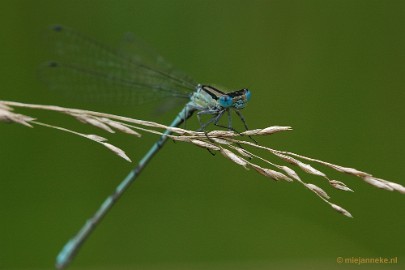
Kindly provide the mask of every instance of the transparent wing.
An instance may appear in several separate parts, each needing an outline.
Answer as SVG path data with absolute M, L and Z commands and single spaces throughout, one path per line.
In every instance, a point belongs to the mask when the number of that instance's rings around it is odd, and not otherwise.
M 178 69 L 176 69 L 160 55 L 157 51 L 134 34 L 130 32 L 125 33 L 121 43 L 119 49 L 124 53 L 130 58 L 139 63 L 143 63 L 156 70 L 160 70 L 172 76 L 177 78 L 181 78 L 185 83 L 193 86 L 198 85 L 193 79 L 183 72 Z
M 53 61 L 42 66 L 40 70 L 41 76 L 51 89 L 59 90 L 68 95 L 75 97 L 95 100 L 105 102 L 113 102 L 135 104 L 143 103 L 151 100 L 168 97 L 188 97 L 195 88 L 196 84 L 191 80 L 180 76 L 167 64 L 161 58 L 154 56 L 142 46 L 132 54 L 126 51 L 112 49 L 93 40 L 69 28 L 58 26 L 50 28 L 47 34 L 48 39 L 53 49 L 60 61 Z

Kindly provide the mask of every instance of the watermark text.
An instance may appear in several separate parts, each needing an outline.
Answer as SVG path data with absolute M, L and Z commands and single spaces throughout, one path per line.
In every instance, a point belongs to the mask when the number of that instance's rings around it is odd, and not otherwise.
M 339 264 L 355 264 L 359 265 L 366 264 L 398 264 L 398 257 L 389 257 L 391 258 L 385 257 L 337 257 L 335 261 Z

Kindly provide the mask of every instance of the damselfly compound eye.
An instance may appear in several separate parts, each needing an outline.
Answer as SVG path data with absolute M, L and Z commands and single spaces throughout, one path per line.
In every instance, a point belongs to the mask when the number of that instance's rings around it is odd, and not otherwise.
M 248 89 L 244 89 L 245 91 L 245 96 L 247 101 L 250 101 L 251 97 L 251 93 Z
M 232 98 L 227 95 L 224 95 L 218 98 L 220 99 L 218 101 L 220 105 L 221 106 L 225 108 L 232 106 L 233 102 Z

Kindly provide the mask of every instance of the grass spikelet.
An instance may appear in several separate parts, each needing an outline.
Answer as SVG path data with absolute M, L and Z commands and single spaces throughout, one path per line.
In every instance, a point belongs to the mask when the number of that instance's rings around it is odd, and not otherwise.
M 36 119 L 34 118 L 20 114 L 14 113 L 10 107 L 5 105 L 2 105 L 0 108 L 0 122 L 11 123 L 17 123 L 32 128 L 32 125 L 29 123 L 34 120 Z
M 292 178 L 298 181 L 302 181 L 301 180 L 297 173 L 292 169 L 286 166 L 279 166 L 279 168 L 283 170 L 285 172 Z
M 116 132 L 112 129 L 106 124 L 105 124 L 96 117 L 92 117 L 88 115 L 84 114 L 70 114 L 73 116 L 78 120 L 83 123 L 92 125 L 93 126 L 108 132 L 110 133 L 114 133 Z
M 242 158 L 238 156 L 231 151 L 227 149 L 223 148 L 220 148 L 220 153 L 225 157 L 229 159 L 235 163 L 239 165 L 245 167 L 243 168 L 247 169 L 248 162 Z
M 327 200 L 331 199 L 330 198 L 330 197 L 324 190 L 317 186 L 313 184 L 305 184 L 307 188 L 308 188 L 314 192 L 318 195 L 322 197 Z
M 346 217 L 353 218 L 353 217 L 350 212 L 349 212 L 343 208 L 335 204 L 331 204 L 332 208 L 338 212 L 346 216 Z
M 353 192 L 353 190 L 348 187 L 342 182 L 335 180 L 330 180 L 329 182 L 335 189 L 339 189 L 340 190 Z
M 130 158 L 126 155 L 124 151 L 117 147 L 111 144 L 105 142 L 101 142 L 102 145 L 106 147 L 118 156 L 128 161 L 128 162 L 132 162 Z
M 249 165 L 256 170 L 258 172 L 263 175 L 272 179 L 276 181 L 283 180 L 288 181 L 286 182 L 291 182 L 292 180 L 288 177 L 282 173 L 272 170 L 268 168 L 264 168 L 252 163 Z
M 100 118 L 100 120 L 112 128 L 126 134 L 133 135 L 139 137 L 141 137 L 141 134 L 135 131 L 123 124 L 119 122 L 103 117 L 104 118 Z
M 105 142 L 108 140 L 105 138 L 97 135 L 91 134 L 86 135 L 87 138 L 94 141 L 99 142 Z
M 285 161 L 289 163 L 297 166 L 305 172 L 310 174 L 326 177 L 326 175 L 320 171 L 318 170 L 317 170 L 310 165 L 302 162 L 289 156 L 278 153 L 275 153 L 275 156 L 276 155 Z
M 217 146 L 213 144 L 208 142 L 195 139 L 191 139 L 191 143 L 200 147 L 203 148 L 213 151 L 220 151 L 220 147 Z
M 287 131 L 291 131 L 292 129 L 291 127 L 287 126 L 272 126 L 262 129 L 248 130 L 241 133 L 241 135 L 251 136 L 260 135 L 270 135 L 278 132 Z
M 390 191 L 393 191 L 394 189 L 394 188 L 388 185 L 381 181 L 377 178 L 370 176 L 369 176 L 362 177 L 363 180 L 369 184 L 370 184 L 378 188 Z

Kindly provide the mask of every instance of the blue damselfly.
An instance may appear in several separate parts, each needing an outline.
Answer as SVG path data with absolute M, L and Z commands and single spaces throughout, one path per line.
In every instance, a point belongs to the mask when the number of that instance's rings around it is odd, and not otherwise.
M 226 93 L 209 85 L 198 84 L 183 74 L 175 70 L 140 41 L 131 41 L 131 52 L 122 48 L 114 49 L 99 43 L 69 28 L 61 26 L 52 26 L 49 31 L 49 38 L 53 45 L 55 52 L 60 60 L 48 62 L 41 70 L 42 76 L 44 76 L 50 87 L 80 97 L 87 96 L 96 97 L 108 102 L 116 100 L 136 104 L 156 99 L 169 98 L 183 98 L 186 104 L 177 116 L 172 122 L 170 127 L 178 127 L 195 113 L 200 123 L 200 130 L 205 131 L 209 124 L 220 126 L 219 120 L 226 113 L 228 117 L 227 129 L 233 130 L 231 123 L 231 111 L 235 111 L 243 123 L 245 128 L 248 129 L 240 110 L 244 108 L 250 99 L 251 94 L 248 88 Z M 97 211 L 85 224 L 81 229 L 64 247 L 57 258 L 56 267 L 61 269 L 67 266 L 73 258 L 80 247 L 108 211 L 137 177 L 146 165 L 164 144 L 170 131 L 166 130 L 163 134 L 109 197 L 105 200 Z M 209 115 L 210 119 L 204 122 L 200 119 L 202 115 Z

